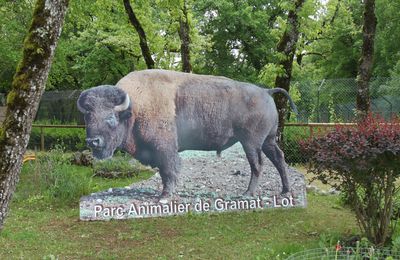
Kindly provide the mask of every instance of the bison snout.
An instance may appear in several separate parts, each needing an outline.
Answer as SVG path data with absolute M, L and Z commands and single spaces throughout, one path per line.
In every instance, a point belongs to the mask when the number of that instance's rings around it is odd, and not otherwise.
M 98 136 L 96 137 L 90 138 L 86 138 L 87 147 L 88 145 L 91 148 L 100 148 L 104 146 L 104 143 L 103 138 L 102 138 Z

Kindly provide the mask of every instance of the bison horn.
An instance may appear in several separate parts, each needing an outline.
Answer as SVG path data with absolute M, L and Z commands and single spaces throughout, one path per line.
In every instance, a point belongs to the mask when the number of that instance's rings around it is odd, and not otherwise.
M 79 101 L 81 100 L 79 98 L 77 102 L 77 107 L 80 112 L 82 113 L 86 113 L 86 109 L 85 109 L 81 106 Z
M 114 111 L 118 112 L 123 111 L 127 109 L 128 109 L 128 108 L 130 104 L 130 99 L 127 93 L 126 95 L 123 103 L 114 107 Z

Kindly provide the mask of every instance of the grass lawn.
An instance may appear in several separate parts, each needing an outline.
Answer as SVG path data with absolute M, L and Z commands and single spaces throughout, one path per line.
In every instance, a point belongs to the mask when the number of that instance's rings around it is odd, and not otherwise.
M 25 197 L 27 190 L 32 189 L 32 173 L 24 166 L 15 198 L 12 202 L 9 216 L 6 221 L 4 229 L 0 234 L 0 259 L 22 258 L 27 259 L 40 259 L 53 256 L 63 259 L 172 259 L 179 258 L 196 259 L 280 259 L 294 252 L 329 244 L 334 245 L 339 238 L 348 236 L 359 232 L 354 216 L 350 211 L 339 206 L 338 197 L 332 196 L 308 195 L 308 208 L 283 210 L 279 209 L 264 211 L 177 216 L 173 217 L 140 219 L 100 222 L 83 222 L 79 220 L 79 198 L 71 204 L 64 205 L 45 202 L 35 196 Z M 119 180 L 108 180 L 93 178 L 97 185 L 92 185 L 93 191 L 119 186 L 125 186 L 142 178 L 141 176 Z M 148 172 L 143 175 L 148 178 Z

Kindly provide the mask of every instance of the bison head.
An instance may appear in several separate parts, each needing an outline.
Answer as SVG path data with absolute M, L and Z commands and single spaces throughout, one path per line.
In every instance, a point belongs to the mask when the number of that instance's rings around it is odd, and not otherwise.
M 128 120 L 132 115 L 132 105 L 129 96 L 122 89 L 112 86 L 98 86 L 82 92 L 77 102 L 78 109 L 84 114 L 87 138 L 86 139 L 87 145 L 92 149 L 94 157 L 98 159 L 105 159 L 111 157 L 117 147 L 121 145 L 128 130 Z

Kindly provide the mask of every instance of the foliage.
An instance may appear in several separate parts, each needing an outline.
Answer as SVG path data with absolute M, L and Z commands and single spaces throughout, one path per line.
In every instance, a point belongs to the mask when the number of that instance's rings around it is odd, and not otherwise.
M 400 47 L 397 40 L 400 36 L 400 32 L 398 24 L 398 14 L 400 11 L 400 2 L 387 0 L 376 0 L 376 6 L 375 10 L 378 21 L 377 26 L 377 30 L 375 40 L 375 55 L 374 59 L 375 67 L 374 75 L 384 77 L 392 76 L 390 72 L 395 68 L 398 63 L 400 56 Z M 400 88 L 399 85 L 397 85 L 398 92 Z
M 284 130 L 284 134 L 283 145 L 282 149 L 284 152 L 285 157 L 285 161 L 289 164 L 296 164 L 305 163 L 306 161 L 305 157 L 301 155 L 301 152 L 300 141 L 309 138 L 309 134 L 310 134 L 308 129 L 303 127 L 290 127 L 286 126 Z
M 399 60 L 390 71 L 390 80 L 386 83 L 388 84 L 381 85 L 379 86 L 379 90 L 378 90 L 381 94 L 395 96 L 400 96 L 400 60 Z
M 83 150 L 86 146 L 85 140 L 86 136 L 84 129 L 76 128 L 43 128 L 44 144 L 44 148 L 47 150 L 54 148 L 57 144 L 62 146 L 68 151 L 76 151 Z M 31 133 L 28 148 L 35 150 L 40 149 L 41 143 L 41 128 L 33 127 Z
M 316 13 L 316 20 L 319 26 L 314 26 L 312 31 L 308 30 L 308 33 L 303 40 L 303 48 L 298 51 L 302 54 L 301 65 L 301 69 L 295 69 L 295 77 L 316 78 L 341 78 L 356 77 L 357 73 L 357 67 L 362 41 L 361 29 L 362 21 L 362 6 L 359 2 L 354 0 L 344 1 L 337 0 L 327 1 L 327 4 L 318 9 Z
M 370 115 L 363 121 L 353 128 L 340 127 L 324 136 L 316 138 L 302 144 L 304 151 L 309 158 L 308 170 L 316 175 L 322 182 L 331 184 L 334 188 L 342 191 L 347 201 L 355 212 L 360 226 L 369 240 L 377 245 L 382 245 L 390 238 L 393 231 L 393 221 L 394 201 L 397 190 L 395 182 L 400 175 L 400 123 L 397 119 L 387 122 L 381 118 Z
M 80 169 L 71 167 L 69 163 L 69 158 L 60 147 L 58 147 L 46 153 L 39 153 L 36 159 L 27 165 L 25 171 L 34 176 L 31 185 L 31 191 L 25 191 L 25 195 L 20 193 L 16 195 L 16 200 L 25 199 L 31 204 L 40 203 L 46 203 L 50 202 L 58 204 L 62 203 L 64 204 L 73 203 L 75 204 L 79 199 L 82 196 L 89 193 L 91 185 L 91 177 L 85 171 L 81 171 Z M 33 190 L 34 194 L 30 194 Z
M 274 24 L 278 16 L 284 14 L 284 10 L 280 6 L 278 1 L 253 0 L 251 1 L 233 1 L 223 0 L 217 1 L 207 0 L 195 1 L 194 11 L 199 21 L 201 34 L 210 39 L 211 44 L 210 48 L 203 50 L 204 55 L 202 63 L 203 67 L 196 70 L 202 73 L 211 74 L 222 75 L 237 79 L 255 82 L 260 71 L 266 64 L 269 59 L 276 44 L 276 37 L 271 36 Z
M 249 1 L 207 0 L 191 1 L 186 1 L 191 35 L 192 62 L 195 72 L 222 75 L 245 81 L 254 82 L 261 81 L 265 84 L 272 85 L 273 80 L 281 70 L 275 66 L 279 60 L 275 50 L 280 37 L 285 29 L 287 12 L 292 6 L 290 1 L 277 1 L 255 0 Z M 69 10 L 49 78 L 47 89 L 82 89 L 102 84 L 115 84 L 120 77 L 133 70 L 144 69 L 145 65 L 140 52 L 138 36 L 130 25 L 121 1 L 102 0 L 98 1 L 71 1 Z M 306 1 L 300 15 L 300 36 L 293 68 L 293 80 L 312 80 L 324 78 L 356 77 L 362 39 L 361 29 L 362 23 L 362 7 L 357 0 L 343 0 L 317 1 Z M 182 14 L 182 0 L 155 0 L 147 1 L 140 0 L 131 2 L 148 36 L 149 42 L 157 68 L 174 69 L 178 70 L 180 66 L 179 18 Z M 22 43 L 31 19 L 34 0 L 11 1 L 0 0 L 0 92 L 9 92 L 12 77 L 21 54 Z M 400 51 L 397 41 L 400 30 L 396 22 L 400 7 L 398 1 L 376 0 L 377 27 L 374 76 L 388 77 L 395 68 Z
M 65 152 L 61 145 L 47 152 L 38 153 L 36 159 L 25 163 L 22 172 L 23 182 L 19 184 L 14 198 L 18 203 L 23 203 L 32 208 L 52 206 L 63 207 L 76 206 L 81 196 L 87 195 L 92 192 L 96 192 L 115 187 L 127 186 L 133 182 L 149 178 L 153 175 L 153 172 L 137 164 L 130 166 L 130 170 L 134 169 L 135 174 L 130 176 L 126 175 L 114 180 L 108 180 L 93 176 L 93 168 L 72 165 L 70 164 L 71 154 Z M 115 170 L 118 166 L 116 164 L 126 162 L 128 157 L 124 157 L 118 154 L 113 165 Z
M 126 155 L 116 154 L 113 158 L 105 160 L 97 161 L 93 165 L 94 176 L 109 178 L 123 178 L 136 176 L 140 175 L 138 174 L 145 169 L 141 164 L 136 161 L 132 160 L 132 156 Z
M 19 61 L 22 56 L 23 41 L 31 21 L 34 1 L 10 1 L 0 0 L 0 92 L 4 92 L 7 90 L 11 89 L 12 78 L 17 66 L 17 61 Z

